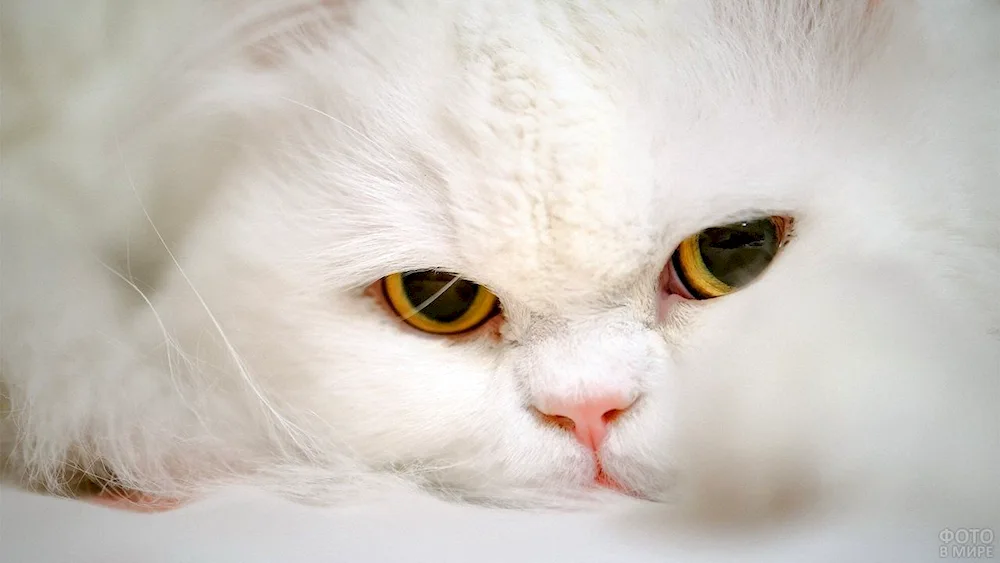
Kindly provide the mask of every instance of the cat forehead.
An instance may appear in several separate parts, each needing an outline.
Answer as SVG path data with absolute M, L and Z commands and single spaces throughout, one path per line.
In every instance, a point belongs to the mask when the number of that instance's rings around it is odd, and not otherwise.
M 497 71 L 472 82 L 469 106 L 449 106 L 444 115 L 455 135 L 449 138 L 452 162 L 448 169 L 448 204 L 454 223 L 457 251 L 465 262 L 477 264 L 481 274 L 502 286 L 512 285 L 526 291 L 530 285 L 543 294 L 551 294 L 555 286 L 568 293 L 619 280 L 656 252 L 661 231 L 650 210 L 655 196 L 649 156 L 630 152 L 642 137 L 624 125 L 621 112 L 608 91 L 571 65 L 561 66 L 554 62 L 521 60 L 505 62 Z
M 720 178 L 712 178 L 711 167 L 727 167 L 732 175 L 749 171 L 743 161 L 764 144 L 778 149 L 780 143 L 756 109 L 752 84 L 727 85 L 743 92 L 722 104 L 718 98 L 705 100 L 698 79 L 682 78 L 689 70 L 706 81 L 720 79 L 715 69 L 700 67 L 697 57 L 658 57 L 679 48 L 677 36 L 661 36 L 658 41 L 640 41 L 628 24 L 655 26 L 657 22 L 627 21 L 627 15 L 614 14 L 617 18 L 602 34 L 578 20 L 569 25 L 566 20 L 532 30 L 531 23 L 517 22 L 517 28 L 477 29 L 462 45 L 458 75 L 440 112 L 441 134 L 447 145 L 446 184 L 457 252 L 470 271 L 487 282 L 536 296 L 600 294 L 605 288 L 627 286 L 631 277 L 655 275 L 679 237 L 709 225 L 711 220 L 760 204 L 758 194 Z M 727 88 L 709 87 L 714 97 Z M 781 159 L 768 158 L 762 161 L 777 166 Z M 644 47 L 654 56 L 640 56 Z M 715 101 L 715 114 L 706 115 Z
M 815 57 L 783 56 L 767 51 L 772 32 L 837 27 L 814 9 L 812 22 L 797 22 L 794 10 L 763 26 L 761 18 L 777 14 L 752 3 L 640 2 L 628 9 L 616 4 L 510 2 L 469 2 L 450 15 L 408 13 L 410 33 L 398 34 L 400 22 L 390 18 L 379 45 L 363 45 L 353 67 L 325 73 L 338 78 L 357 112 L 337 115 L 373 139 L 372 150 L 358 151 L 356 136 L 340 134 L 352 145 L 348 168 L 375 162 L 361 174 L 343 173 L 335 180 L 371 198 L 357 207 L 363 223 L 385 234 L 394 266 L 446 268 L 530 300 L 570 294 L 597 296 L 603 288 L 626 285 L 638 276 L 655 275 L 679 238 L 744 209 L 764 206 L 781 182 L 754 181 L 765 189 L 748 189 L 738 181 L 754 177 L 754 164 L 767 171 L 795 168 L 796 150 L 787 151 L 785 163 L 773 157 L 782 154 L 769 112 L 778 104 L 789 115 L 797 100 L 810 107 L 819 76 L 838 76 L 838 68 L 819 56 L 831 38 L 818 37 Z M 746 23 L 757 24 L 757 35 L 738 37 Z M 413 170 L 400 173 L 401 160 Z

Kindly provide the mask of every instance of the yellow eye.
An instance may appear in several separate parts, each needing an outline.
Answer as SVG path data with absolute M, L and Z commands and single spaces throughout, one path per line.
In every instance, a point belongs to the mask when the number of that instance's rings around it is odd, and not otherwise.
M 433 271 L 414 271 L 393 274 L 383 279 L 383 290 L 389 305 L 400 318 L 415 328 L 432 334 L 453 335 L 477 328 L 499 311 L 497 298 L 484 287 L 449 273 Z
M 730 224 L 706 229 L 684 240 L 671 257 L 672 269 L 681 285 L 695 299 L 709 299 L 729 294 L 753 281 L 763 273 L 787 240 L 792 219 L 775 216 Z

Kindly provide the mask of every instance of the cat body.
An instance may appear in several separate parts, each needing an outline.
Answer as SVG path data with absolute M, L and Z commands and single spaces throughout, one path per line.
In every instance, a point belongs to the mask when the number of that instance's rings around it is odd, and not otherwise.
M 185 497 L 225 482 L 250 483 L 320 502 L 391 486 L 418 486 L 453 497 L 505 505 L 564 504 L 593 492 L 599 470 L 637 497 L 750 515 L 809 502 L 954 508 L 993 518 L 1000 503 L 1000 336 L 1000 7 L 994 2 L 952 2 L 672 1 L 275 2 L 242 0 L 5 2 L 2 249 L 2 446 L 9 478 L 57 491 L 80 472 L 148 494 Z M 729 296 L 704 301 L 665 299 L 660 276 L 680 241 L 702 229 L 762 215 L 794 217 L 794 235 L 761 278 Z M 392 273 L 430 269 L 452 272 L 495 292 L 504 312 L 495 333 L 448 339 L 419 332 L 392 315 L 368 289 Z M 596 453 L 537 415 L 553 402 L 583 401 L 612 392 L 631 401 Z

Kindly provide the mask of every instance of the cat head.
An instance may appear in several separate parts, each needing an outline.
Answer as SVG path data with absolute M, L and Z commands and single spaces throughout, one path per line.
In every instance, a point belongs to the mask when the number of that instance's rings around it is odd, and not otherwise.
M 502 502 L 583 491 L 604 483 L 642 498 L 665 499 L 685 489 L 796 495 L 822 482 L 826 467 L 857 468 L 890 437 L 916 448 L 915 435 L 895 433 L 892 421 L 940 420 L 951 412 L 948 373 L 953 369 L 977 379 L 997 316 L 996 237 L 982 229 L 995 214 L 996 111 L 987 76 L 931 56 L 936 39 L 918 33 L 927 13 L 889 2 L 726 2 L 556 3 L 364 3 L 344 6 L 334 34 L 296 36 L 305 47 L 284 47 L 258 72 L 277 86 L 255 119 L 268 141 L 232 179 L 219 222 L 206 228 L 220 303 L 231 303 L 236 345 L 276 407 L 315 437 L 311 453 L 403 475 L 450 494 Z

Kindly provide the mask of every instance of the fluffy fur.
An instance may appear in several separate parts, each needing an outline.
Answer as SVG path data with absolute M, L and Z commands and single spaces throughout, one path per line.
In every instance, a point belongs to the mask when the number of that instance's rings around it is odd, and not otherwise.
M 579 397 L 609 387 L 640 398 L 634 410 L 615 423 L 602 456 L 609 473 L 644 497 L 715 512 L 758 514 L 804 505 L 943 506 L 996 518 L 1000 379 L 1000 11 L 997 2 L 808 0 L 536 1 L 3 0 L 2 330 L 3 447 L 8 477 L 57 491 L 81 472 L 157 495 L 182 496 L 234 481 L 278 488 L 302 498 L 326 501 L 395 484 L 499 504 L 565 503 L 589 490 L 595 472 L 591 457 L 565 431 L 540 424 L 527 407 L 544 396 Z M 762 213 L 793 215 L 797 236 L 759 281 L 724 299 L 679 305 L 658 320 L 658 274 L 681 239 L 701 229 Z M 503 301 L 505 320 L 500 339 L 447 340 L 408 330 L 364 294 L 364 287 L 392 272 L 427 268 L 448 269 L 492 288 Z

